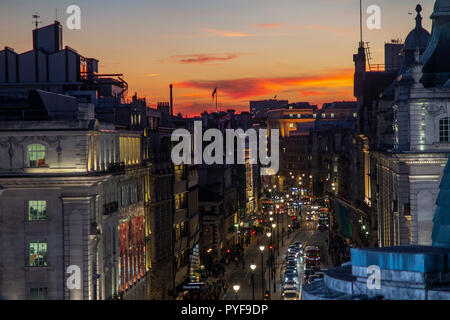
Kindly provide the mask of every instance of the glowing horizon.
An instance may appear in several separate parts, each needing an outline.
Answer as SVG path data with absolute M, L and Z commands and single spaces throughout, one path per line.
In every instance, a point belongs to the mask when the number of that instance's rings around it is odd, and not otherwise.
M 52 23 L 55 18 L 55 8 L 59 9 L 58 20 L 63 24 L 63 42 L 84 56 L 100 59 L 99 73 L 123 73 L 129 85 L 129 96 L 137 92 L 139 97 L 146 97 L 150 107 L 169 99 L 169 83 L 174 85 L 174 112 L 192 116 L 205 111 L 213 112 L 216 108 L 211 95 L 215 87 L 219 87 L 219 109 L 224 110 L 249 111 L 249 100 L 278 99 L 294 102 L 306 101 L 321 107 L 323 103 L 346 100 L 353 101 L 353 66 L 352 55 L 356 52 L 359 39 L 359 0 L 319 0 L 315 1 L 281 0 L 250 0 L 243 3 L 237 0 L 217 1 L 195 0 L 135 0 L 131 2 L 78 0 L 72 3 L 81 6 L 82 30 L 70 30 L 65 27 L 66 6 L 55 0 L 46 0 L 29 2 L 6 0 L 1 3 L 0 24 L 1 36 L 2 46 L 10 46 L 20 53 L 32 48 L 32 14 L 39 12 L 43 26 Z M 418 1 L 410 0 L 397 1 L 379 0 L 377 4 L 382 8 L 382 30 L 364 30 L 364 41 L 370 41 L 373 59 L 372 63 L 384 64 L 384 43 L 394 39 L 404 39 L 414 26 L 414 9 Z M 424 27 L 430 31 L 430 18 L 434 0 L 422 0 Z

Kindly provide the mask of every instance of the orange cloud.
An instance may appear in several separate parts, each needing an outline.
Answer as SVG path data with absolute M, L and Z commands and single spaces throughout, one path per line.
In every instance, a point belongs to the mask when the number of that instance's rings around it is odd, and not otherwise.
M 260 24 L 255 26 L 255 28 L 264 29 L 272 29 L 280 27 L 282 25 L 279 23 L 266 23 L 264 24 Z
M 171 56 L 166 59 L 159 60 L 165 62 L 169 62 L 181 64 L 204 64 L 212 62 L 225 61 L 232 60 L 242 56 L 242 54 L 234 53 L 230 53 L 223 56 L 212 54 L 203 54 L 181 55 L 177 55 Z
M 214 29 L 205 29 L 206 32 L 217 36 L 226 37 L 247 37 L 252 35 L 242 32 L 234 31 L 230 31 Z
M 219 92 L 219 107 L 223 110 L 230 109 L 234 109 L 238 111 L 248 111 L 248 101 L 253 100 L 271 98 L 276 95 L 283 99 L 287 99 L 293 102 L 298 101 L 307 101 L 320 106 L 324 103 L 342 100 L 353 100 L 353 69 L 341 69 L 339 70 L 334 70 L 316 75 L 306 75 L 294 77 L 245 78 L 214 81 L 204 81 L 192 80 L 173 84 L 178 91 L 180 99 L 177 102 L 177 111 L 191 116 L 197 115 L 205 110 L 214 111 L 215 107 L 211 95 L 217 85 Z M 188 91 L 184 94 L 183 95 L 183 91 Z
M 337 70 L 320 75 L 312 76 L 284 77 L 264 78 L 249 78 L 213 81 L 199 81 L 193 80 L 175 84 L 176 88 L 187 89 L 198 89 L 211 91 L 217 86 L 221 95 L 233 100 L 239 100 L 260 97 L 278 93 L 287 90 L 295 90 L 301 88 L 309 91 L 312 87 L 321 91 L 326 91 L 330 89 L 352 88 L 353 84 L 353 69 L 345 69 L 343 70 Z

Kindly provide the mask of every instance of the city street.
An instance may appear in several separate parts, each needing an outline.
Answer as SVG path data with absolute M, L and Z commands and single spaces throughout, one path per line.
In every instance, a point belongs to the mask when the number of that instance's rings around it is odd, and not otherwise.
M 254 274 L 255 296 L 255 300 L 261 300 L 263 296 L 261 273 L 261 254 L 259 248 L 259 244 L 255 242 L 255 245 L 251 246 L 246 249 L 244 257 L 245 263 L 245 269 L 241 268 L 234 268 L 228 271 L 226 275 L 228 286 L 228 290 L 222 299 L 227 300 L 233 300 L 237 298 L 232 286 L 239 284 L 240 288 L 237 299 L 241 300 L 252 300 L 253 296 L 252 290 L 251 277 L 252 272 L 249 266 L 253 263 L 257 266 Z M 280 248 L 280 254 L 276 261 L 276 274 L 274 278 L 276 282 L 276 291 L 275 293 L 273 281 L 271 278 L 271 300 L 280 300 L 282 291 L 281 276 L 280 272 L 282 271 L 285 264 L 286 250 L 288 246 L 292 243 L 299 241 L 303 243 L 304 247 L 308 245 L 315 245 L 323 248 L 326 244 L 328 232 L 320 232 L 316 230 L 316 222 L 304 222 L 299 229 L 288 238 L 286 237 L 284 243 L 284 247 Z M 303 280 L 303 264 L 300 262 L 299 283 L 299 287 L 300 293 Z M 269 270 L 266 263 L 264 264 L 264 278 L 268 288 Z M 323 260 L 326 262 L 322 264 L 321 269 L 327 269 L 326 260 L 326 254 L 322 254 Z M 267 249 L 264 252 L 264 263 L 267 258 Z M 275 255 L 277 254 L 275 249 Z

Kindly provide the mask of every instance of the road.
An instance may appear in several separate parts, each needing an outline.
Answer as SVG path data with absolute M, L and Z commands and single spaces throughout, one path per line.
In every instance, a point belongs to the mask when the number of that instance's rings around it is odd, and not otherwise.
M 252 300 L 253 298 L 251 279 L 252 272 L 250 266 L 253 262 L 257 267 L 254 274 L 255 290 L 255 299 L 260 300 L 263 296 L 261 273 L 261 254 L 259 250 L 259 244 L 247 248 L 244 254 L 244 259 L 246 263 L 245 268 L 233 268 L 226 276 L 229 289 L 223 297 L 224 300 L 235 300 L 236 296 L 233 290 L 233 285 L 240 285 L 240 289 L 237 298 L 240 300 Z M 282 272 L 285 266 L 285 255 L 288 245 L 294 242 L 300 241 L 305 245 L 318 245 L 322 250 L 322 256 L 325 260 L 321 268 L 327 270 L 326 259 L 326 243 L 328 236 L 328 232 L 322 232 L 316 231 L 317 222 L 304 222 L 296 233 L 285 239 L 283 248 L 280 247 L 280 254 L 276 261 L 275 290 L 274 289 L 274 280 L 270 278 L 271 288 L 271 296 L 272 300 L 280 300 L 282 288 L 281 281 Z M 299 287 L 300 293 L 303 283 L 303 265 L 300 259 L 299 272 Z M 266 264 L 264 267 L 264 281 L 268 288 L 269 280 L 269 272 Z M 267 258 L 267 248 L 264 253 L 264 263 Z

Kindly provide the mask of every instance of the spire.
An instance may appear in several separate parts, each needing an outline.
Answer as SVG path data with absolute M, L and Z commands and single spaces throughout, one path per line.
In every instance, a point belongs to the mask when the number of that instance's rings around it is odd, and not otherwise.
M 422 9 L 422 7 L 419 3 L 416 7 L 416 9 L 417 15 L 415 19 L 416 19 L 416 29 L 422 29 L 422 19 L 423 19 L 421 15 Z

